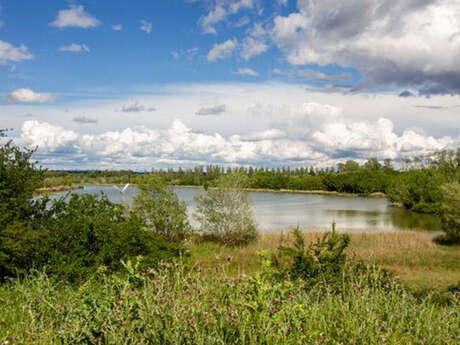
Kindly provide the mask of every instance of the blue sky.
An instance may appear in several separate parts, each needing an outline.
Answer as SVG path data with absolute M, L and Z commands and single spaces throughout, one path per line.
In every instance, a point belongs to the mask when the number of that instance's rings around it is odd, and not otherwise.
M 39 147 L 37 157 L 43 165 L 54 168 L 141 168 L 202 164 L 206 163 L 268 165 L 329 165 L 349 158 L 364 160 L 371 156 L 398 159 L 405 155 L 422 154 L 445 148 L 454 148 L 459 144 L 460 42 L 460 3 L 452 0 L 431 1 L 361 0 L 340 1 L 336 0 L 236 0 L 100 1 L 2 0 L 0 4 L 0 89 L 3 99 L 0 109 L 0 127 L 15 128 L 11 134 L 19 143 Z

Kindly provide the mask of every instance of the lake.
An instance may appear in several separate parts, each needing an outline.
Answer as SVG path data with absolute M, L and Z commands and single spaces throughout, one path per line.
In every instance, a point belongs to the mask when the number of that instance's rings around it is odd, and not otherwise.
M 331 223 L 335 221 L 338 230 L 357 232 L 370 232 L 404 230 L 421 230 L 436 231 L 440 229 L 440 224 L 438 218 L 432 215 L 414 213 L 391 205 L 389 201 L 383 198 L 346 197 L 323 195 L 261 192 L 251 192 L 250 194 L 253 205 L 253 214 L 261 231 L 269 232 L 283 230 L 298 226 L 305 230 L 326 229 L 331 227 Z M 73 191 L 73 193 L 82 194 L 86 193 L 95 194 L 102 192 L 113 202 L 131 203 L 133 195 L 137 193 L 137 187 L 128 187 L 123 196 L 118 190 L 111 186 L 84 186 L 83 189 Z M 179 198 L 187 203 L 189 216 L 191 224 L 197 226 L 196 222 L 193 218 L 193 213 L 196 208 L 194 196 L 199 193 L 203 193 L 202 189 L 176 187 L 175 190 Z M 52 195 L 52 198 L 57 198 L 67 193 L 66 192 Z

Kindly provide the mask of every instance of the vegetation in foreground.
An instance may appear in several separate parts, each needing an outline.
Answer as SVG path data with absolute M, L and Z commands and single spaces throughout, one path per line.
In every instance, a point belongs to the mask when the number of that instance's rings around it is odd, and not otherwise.
M 282 265 L 275 263 L 267 253 L 262 253 L 261 271 L 250 275 L 228 275 L 231 258 L 206 273 L 199 264 L 161 264 L 154 269 L 142 270 L 140 265 L 130 261 L 125 264 L 125 271 L 117 274 L 103 274 L 103 268 L 79 287 L 63 283 L 56 283 L 40 272 L 10 282 L 0 287 L 0 302 L 5 306 L 0 315 L 0 338 L 4 344 L 272 344 L 457 344 L 460 339 L 460 302 L 458 290 L 452 290 L 446 300 L 440 302 L 431 295 L 416 297 L 386 271 L 373 264 L 356 263 L 346 260 L 341 249 L 347 240 L 336 235 L 336 239 L 324 238 L 307 248 L 303 245 L 288 248 L 291 254 L 280 258 Z

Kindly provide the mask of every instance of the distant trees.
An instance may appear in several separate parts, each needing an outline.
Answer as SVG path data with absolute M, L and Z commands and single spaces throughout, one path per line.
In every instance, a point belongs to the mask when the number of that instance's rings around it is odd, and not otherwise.
M 196 200 L 198 204 L 195 216 L 200 224 L 200 230 L 205 238 L 216 241 L 228 246 L 237 246 L 246 245 L 256 240 L 258 236 L 256 224 L 253 218 L 248 194 L 244 190 L 248 185 L 249 180 L 247 176 L 241 173 L 231 173 L 217 179 L 216 183 L 204 193 L 196 196 Z

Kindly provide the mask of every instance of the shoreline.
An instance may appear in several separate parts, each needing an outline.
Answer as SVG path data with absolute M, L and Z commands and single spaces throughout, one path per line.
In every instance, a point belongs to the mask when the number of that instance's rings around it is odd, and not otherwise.
M 333 191 L 317 190 L 303 190 L 281 189 L 255 188 L 246 188 L 245 191 L 247 192 L 262 193 L 271 193 L 294 194 L 299 194 L 322 195 L 344 197 L 351 197 L 374 198 L 386 198 L 386 194 L 379 192 L 368 194 L 360 194 L 340 192 Z M 37 194 L 40 195 L 51 193 L 58 193 L 63 191 L 67 191 L 79 189 L 83 189 L 85 185 L 92 186 L 112 186 L 118 184 L 110 183 L 88 183 L 88 182 L 81 185 L 71 186 L 58 186 L 46 188 L 41 188 L 36 191 Z M 204 189 L 204 187 L 200 185 L 169 185 L 173 187 L 195 189 Z M 136 186 L 136 183 L 130 183 L 130 186 Z

